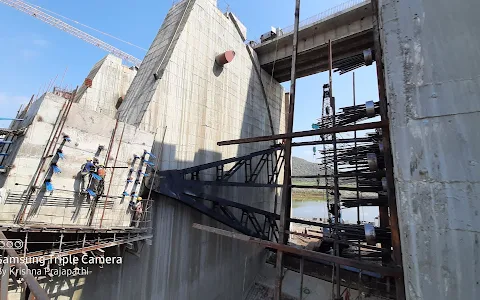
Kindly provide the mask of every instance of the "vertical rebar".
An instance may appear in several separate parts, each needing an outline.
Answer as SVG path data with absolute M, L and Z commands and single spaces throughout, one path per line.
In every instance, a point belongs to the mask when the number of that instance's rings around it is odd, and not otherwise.
M 285 215 L 291 210 L 286 207 L 291 204 L 291 150 L 292 138 L 287 138 L 285 141 L 284 174 L 284 179 L 282 191 L 282 199 L 280 207 L 279 241 L 281 243 L 286 244 L 288 241 L 288 234 L 285 234 L 285 230 L 289 223 L 288 220 L 289 216 Z M 300 4 L 300 0 L 296 0 L 295 11 L 295 21 L 293 37 L 292 54 L 292 58 L 290 90 L 290 97 L 288 114 L 287 133 L 293 133 L 294 108 L 295 100 L 296 76 L 296 68 L 297 52 Z M 276 262 L 277 274 L 274 299 L 277 300 L 281 300 L 283 269 L 283 252 L 277 249 L 277 257 Z
M 60 253 L 62 252 L 62 248 L 64 235 L 63 232 L 60 237 L 59 248 L 59 253 Z
M 23 256 L 25 260 L 27 250 L 28 236 L 28 230 L 25 235 L 24 247 L 22 248 L 24 248 L 23 255 Z
M 27 189 L 27 194 L 25 198 L 23 206 L 20 211 L 18 217 L 15 222 L 18 223 L 25 222 L 24 218 L 28 205 L 28 203 L 36 188 L 41 172 L 46 160 L 49 156 L 50 151 L 53 145 L 57 143 L 62 130 L 68 116 L 76 94 L 78 89 L 78 85 L 73 93 L 72 98 L 68 101 L 64 103 L 60 111 L 53 129 L 52 128 L 53 136 L 51 134 L 45 148 L 43 155 L 39 164 L 37 168 Z
M 356 195 L 357 201 L 359 201 L 360 191 L 359 193 L 358 161 L 358 157 L 357 136 L 357 132 L 355 129 L 354 133 L 354 137 L 355 159 L 355 171 L 356 177 L 355 175 L 356 189 Z M 356 99 L 355 78 L 355 72 L 353 72 L 352 82 L 353 96 L 353 106 L 357 105 L 356 104 Z M 360 225 L 360 206 L 361 205 L 357 204 L 357 225 Z M 361 260 L 361 241 L 362 240 L 358 239 L 358 259 Z M 361 273 L 360 271 L 358 277 L 359 281 L 358 286 L 358 291 L 360 295 L 361 289 Z M 357 124 L 355 120 L 354 125 Z
M 115 134 L 116 136 L 116 132 L 118 125 L 118 123 L 119 121 L 117 117 L 116 121 L 115 126 L 113 130 L 112 134 L 108 147 L 107 154 L 105 158 L 104 164 L 105 168 L 108 166 L 108 162 L 110 157 L 111 151 L 114 142 Z
M 356 193 L 357 201 L 359 200 L 360 194 L 359 190 L 358 165 L 358 157 L 357 136 L 357 132 L 355 129 L 354 134 L 354 138 L 355 158 L 355 171 L 356 177 L 355 175 L 356 185 Z M 355 79 L 355 72 L 353 72 L 352 82 L 353 94 L 353 106 L 356 106 L 356 100 Z M 358 205 L 357 208 L 357 225 L 360 225 L 360 205 Z M 354 125 L 356 125 L 356 121 L 354 121 Z M 360 239 L 359 241 L 359 249 L 360 247 Z M 360 256 L 360 252 L 359 250 L 359 254 Z
M 103 209 L 102 214 L 100 221 L 99 227 L 101 228 L 106 208 L 106 205 L 108 201 L 110 190 L 113 178 L 114 178 L 114 174 L 117 161 L 120 150 L 126 125 L 126 123 L 125 122 L 122 131 L 117 149 L 116 157 L 115 158 L 111 175 L 109 182 L 109 184 L 106 195 Z
M 155 170 L 152 178 L 152 182 L 150 186 L 150 188 L 147 199 L 150 200 L 152 190 L 157 171 L 159 167 L 159 162 L 161 159 L 162 154 L 163 152 L 164 142 L 166 134 L 167 126 L 165 126 L 164 129 L 161 146 L 159 153 L 157 153 L 157 157 L 155 163 Z M 154 141 L 157 133 L 157 132 L 155 134 Z
M 340 221 L 339 198 L 339 190 L 338 167 L 337 147 L 336 142 L 336 135 L 334 132 L 332 135 L 333 158 L 334 184 L 334 212 L 335 216 L 334 221 L 334 229 L 335 235 L 338 235 L 337 228 Z M 333 95 L 332 78 L 333 61 L 332 48 L 332 42 L 330 39 L 328 44 L 329 52 L 329 94 L 331 103 L 332 113 L 332 126 L 335 127 L 336 125 L 336 110 L 335 99 Z M 340 272 L 340 264 L 335 264 L 336 286 L 336 299 L 340 299 L 341 295 Z M 335 239 L 334 245 L 335 255 L 340 257 L 340 249 L 339 244 Z

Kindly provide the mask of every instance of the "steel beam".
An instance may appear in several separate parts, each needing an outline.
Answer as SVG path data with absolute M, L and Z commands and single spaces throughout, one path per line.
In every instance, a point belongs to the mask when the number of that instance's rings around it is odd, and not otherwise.
M 285 139 L 285 156 L 284 173 L 282 193 L 282 200 L 280 206 L 279 240 L 280 243 L 287 244 L 289 235 L 284 232 L 289 229 L 289 221 L 291 206 L 291 191 L 292 193 L 291 181 L 292 138 L 290 137 Z M 290 94 L 288 116 L 286 127 L 286 133 L 290 135 L 293 131 L 294 114 L 296 91 L 296 69 L 298 49 L 298 34 L 299 26 L 300 4 L 300 0 L 295 0 L 295 17 L 293 37 L 291 67 L 290 90 Z M 274 300 L 281 300 L 283 275 L 283 255 L 282 251 L 277 251 L 277 259 L 276 263 L 277 273 L 277 277 L 275 283 Z
M 308 250 L 290 246 L 284 244 L 267 241 L 245 235 L 195 223 L 191 227 L 201 230 L 236 239 L 243 241 L 257 244 L 267 248 L 276 249 L 276 250 L 301 256 L 302 257 L 316 259 L 330 262 L 346 266 L 357 268 L 361 270 L 369 271 L 378 273 L 384 276 L 391 276 L 393 277 L 402 276 L 402 268 L 394 266 L 390 267 L 373 264 L 351 259 L 332 255 Z
M 380 128 L 384 128 L 388 127 L 388 122 L 384 121 L 379 121 L 377 122 L 365 123 L 353 125 L 341 126 L 305 131 L 266 136 L 253 137 L 233 140 L 222 141 L 217 143 L 218 146 L 241 144 L 267 141 L 284 139 L 302 137 L 321 135 L 348 132 L 358 130 L 363 130 Z
M 44 251 L 40 251 L 27 254 L 26 257 L 39 257 L 38 261 L 40 262 L 49 260 L 55 258 L 63 257 L 68 255 L 72 255 L 81 254 L 85 252 L 97 250 L 111 247 L 143 240 L 152 238 L 154 235 L 141 235 L 130 238 L 122 239 L 118 239 L 112 242 L 106 242 L 93 245 L 89 246 L 84 246 L 72 249 L 65 249 L 61 252 L 53 252 L 46 255 Z
M 247 160 L 260 155 L 272 153 L 276 151 L 280 150 L 284 147 L 282 145 L 278 145 L 271 148 L 264 150 L 254 152 L 247 155 L 225 159 L 213 162 L 192 167 L 187 168 L 179 170 L 169 170 L 159 171 L 156 173 L 160 175 L 177 171 L 178 172 L 184 174 L 201 171 L 219 166 L 228 164 L 233 162 L 237 162 L 243 160 Z
M 307 146 L 322 145 L 326 144 L 327 145 L 332 144 L 332 140 L 327 140 L 323 141 L 316 141 L 300 142 L 296 142 L 292 143 L 292 147 Z M 367 142 L 372 142 L 372 138 L 360 138 L 354 139 L 356 138 L 352 139 L 337 139 L 336 143 L 338 144 L 343 143 L 354 143 L 356 140 L 358 143 Z

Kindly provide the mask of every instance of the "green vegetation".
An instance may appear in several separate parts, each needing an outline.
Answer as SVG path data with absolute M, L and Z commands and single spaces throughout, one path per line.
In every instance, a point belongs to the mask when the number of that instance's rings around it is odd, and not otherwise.
M 302 189 L 294 189 L 296 188 L 292 189 L 292 201 L 326 201 L 325 196 L 325 191 L 323 190 L 318 190 L 306 189 L 308 190 Z

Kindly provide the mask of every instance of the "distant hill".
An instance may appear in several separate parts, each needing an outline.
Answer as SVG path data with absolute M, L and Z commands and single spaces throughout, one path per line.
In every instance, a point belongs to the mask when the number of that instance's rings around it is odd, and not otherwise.
M 316 163 L 310 162 L 301 158 L 297 157 L 292 157 L 292 176 L 312 175 L 316 175 L 323 172 L 323 168 Z M 294 188 L 292 192 L 292 198 L 294 201 L 299 200 L 324 200 L 324 193 L 319 190 L 313 189 L 304 189 Z M 325 183 L 323 178 L 317 183 L 317 179 L 295 178 L 291 180 L 294 185 L 315 185 L 319 184 L 324 185 Z
M 322 168 L 316 163 L 310 162 L 301 158 L 297 157 L 292 157 L 292 176 L 311 175 L 316 175 L 320 173 Z

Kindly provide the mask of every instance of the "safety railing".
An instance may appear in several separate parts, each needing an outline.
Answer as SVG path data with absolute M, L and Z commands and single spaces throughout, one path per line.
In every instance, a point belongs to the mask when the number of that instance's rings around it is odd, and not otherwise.
M 338 13 L 356 6 L 363 4 L 370 3 L 371 0 L 350 0 L 329 9 L 314 16 L 308 18 L 299 22 L 299 30 L 312 24 L 326 19 Z M 276 34 L 277 34 L 276 38 L 286 35 L 291 34 L 294 30 L 294 25 L 290 25 L 290 26 L 279 29 Z M 254 41 L 257 45 L 262 43 L 260 39 Z
M 100 197 L 97 202 L 93 199 L 88 199 L 78 193 L 74 193 L 73 197 L 57 196 L 53 195 L 43 196 L 39 200 L 35 196 L 30 199 L 26 210 L 25 217 L 18 225 L 35 225 L 71 227 L 81 227 L 97 229 L 114 228 L 141 228 L 148 229 L 151 227 L 153 204 L 153 199 L 146 199 L 131 201 L 131 197 L 116 196 L 107 198 L 104 196 Z M 25 194 L 12 192 L 6 194 L 2 203 L 3 208 L 0 211 L 0 219 L 1 223 L 14 223 L 12 212 L 13 207 L 19 207 L 25 204 Z
M 38 282 L 34 276 L 30 273 L 27 265 L 21 261 L 19 256 L 15 250 L 11 247 L 2 247 L 1 257 L 2 257 L 1 269 L 0 284 L 2 288 L 0 296 L 1 299 L 7 299 L 8 295 L 8 287 L 10 274 L 12 274 L 11 269 L 11 264 L 8 262 L 13 262 L 13 264 L 17 270 L 16 274 L 19 274 L 19 277 L 21 277 L 22 281 L 26 283 L 25 290 L 25 299 L 31 299 L 29 296 L 31 293 L 34 299 L 42 300 L 46 300 L 50 299 L 47 295 L 46 291 L 42 287 Z M 8 245 L 8 243 L 14 241 L 9 241 L 6 237 L 3 232 L 0 231 L 0 239 L 4 245 Z

